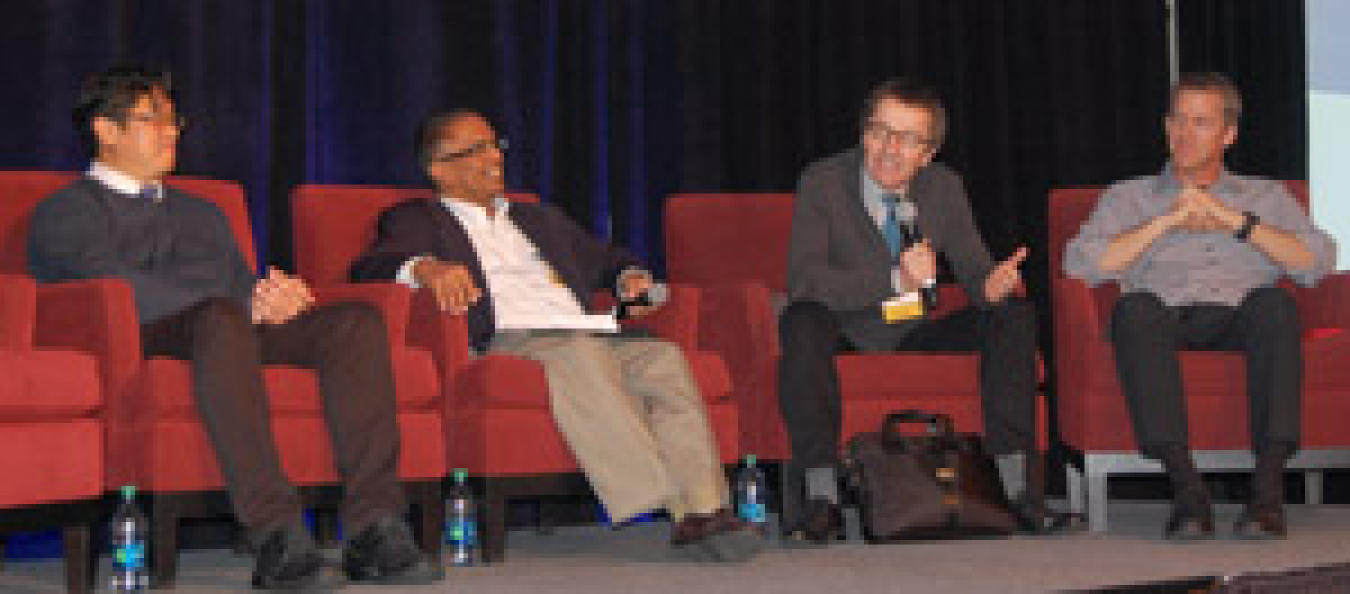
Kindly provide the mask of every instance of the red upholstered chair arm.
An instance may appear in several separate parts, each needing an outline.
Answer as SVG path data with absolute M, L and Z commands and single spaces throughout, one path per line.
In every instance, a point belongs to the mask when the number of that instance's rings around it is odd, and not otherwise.
M 36 316 L 36 288 L 33 280 L 22 275 L 0 275 L 0 349 L 27 349 L 33 347 L 34 327 Z
M 1105 331 L 1111 313 L 1099 309 L 1110 293 L 1114 293 L 1114 287 L 1091 288 L 1081 280 L 1060 278 L 1054 281 L 1054 321 L 1056 344 L 1056 367 L 1061 389 L 1069 389 L 1086 384 L 1089 377 L 1096 373 L 1112 373 L 1112 355 Z
M 670 285 L 669 290 L 669 299 L 667 303 L 642 317 L 624 322 L 626 326 L 645 328 L 658 335 L 674 342 L 687 352 L 692 352 L 699 349 L 701 289 L 686 285 Z
M 470 343 L 465 315 L 447 313 L 441 310 L 430 290 L 418 289 L 411 294 L 411 313 L 407 333 L 409 345 L 430 351 L 441 375 L 443 390 L 450 390 L 455 375 L 470 359 Z
M 1340 272 L 1328 275 L 1313 287 L 1296 289 L 1295 293 L 1299 308 L 1300 323 L 1305 330 L 1320 328 L 1342 328 L 1350 333 L 1350 272 Z
M 624 327 L 644 328 L 679 345 L 686 351 L 697 351 L 699 338 L 701 289 L 687 285 L 673 285 L 669 285 L 669 299 L 667 303 L 641 318 L 630 319 L 623 322 Z M 597 291 L 591 298 L 591 312 L 606 312 L 615 306 L 616 299 L 610 291 Z
M 775 318 L 769 289 L 759 282 L 746 282 L 710 285 L 703 288 L 701 302 L 700 345 L 703 350 L 719 353 L 724 359 L 735 385 L 757 389 L 757 384 L 770 378 L 777 359 L 778 341 Z
M 391 345 L 404 345 L 408 343 L 408 327 L 412 306 L 411 290 L 406 287 L 392 283 L 361 283 L 353 284 L 328 285 L 311 288 L 318 306 L 344 302 L 359 302 L 368 303 L 378 308 L 383 315 L 388 332 Z
M 142 363 L 140 332 L 132 289 L 123 281 L 112 278 L 41 285 L 37 289 L 37 323 L 34 342 L 38 347 L 77 350 L 92 354 L 97 358 L 109 414 L 113 419 L 132 412 L 133 403 L 126 402 L 128 385 L 135 380 Z

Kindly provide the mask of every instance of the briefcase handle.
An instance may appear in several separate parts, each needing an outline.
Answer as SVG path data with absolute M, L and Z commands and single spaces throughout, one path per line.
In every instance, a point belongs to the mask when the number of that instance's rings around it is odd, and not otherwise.
M 911 409 L 888 413 L 883 422 L 881 431 L 883 442 L 897 442 L 901 437 L 899 430 L 902 424 L 928 424 L 929 433 L 942 438 L 953 438 L 955 434 L 954 425 L 950 416 L 942 413 L 931 413 Z

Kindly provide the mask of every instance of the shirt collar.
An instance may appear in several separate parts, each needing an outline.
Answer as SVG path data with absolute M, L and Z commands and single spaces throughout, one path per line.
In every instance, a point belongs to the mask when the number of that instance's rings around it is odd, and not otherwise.
M 908 184 L 896 191 L 890 191 L 883 188 L 870 175 L 865 167 L 862 166 L 860 174 L 862 182 L 863 194 L 866 200 L 882 204 L 885 196 L 893 194 L 902 197 L 906 195 L 908 191 Z
M 1169 162 L 1158 175 L 1154 186 L 1155 192 L 1161 194 L 1177 192 L 1182 188 L 1172 165 Z M 1230 194 L 1236 189 L 1237 179 L 1225 166 L 1220 172 L 1210 190 L 1216 193 L 1225 194 Z
M 93 161 L 86 173 L 86 175 L 117 193 L 131 197 L 138 197 L 142 190 L 148 188 L 154 190 L 156 202 L 161 199 L 163 192 L 162 184 L 158 182 L 143 184 L 126 174 L 98 161 Z
M 460 217 L 472 217 L 477 220 L 487 221 L 488 217 L 486 208 L 466 201 L 456 199 L 442 194 L 439 200 L 446 209 Z M 493 200 L 493 205 L 499 216 L 506 215 L 511 204 L 501 195 L 496 195 Z

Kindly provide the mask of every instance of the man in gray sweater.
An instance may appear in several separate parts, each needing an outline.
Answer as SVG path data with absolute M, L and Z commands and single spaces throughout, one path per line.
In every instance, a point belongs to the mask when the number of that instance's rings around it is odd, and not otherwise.
M 312 591 L 323 584 L 324 560 L 302 523 L 300 498 L 283 471 L 271 430 L 262 374 L 263 364 L 282 364 L 313 368 L 318 375 L 334 456 L 345 487 L 344 523 L 351 536 L 344 549 L 343 568 L 350 579 L 394 584 L 439 582 L 443 570 L 419 551 L 401 514 L 404 507 L 396 474 L 399 447 L 390 359 L 383 318 L 374 307 L 356 302 L 315 307 L 308 289 L 301 280 L 276 271 L 260 281 L 246 264 L 224 214 L 211 203 L 163 184 L 163 177 L 173 168 L 182 120 L 176 113 L 167 75 L 123 67 L 91 76 L 84 84 L 74 115 L 96 154 L 86 175 L 44 200 L 31 217 L 29 243 L 30 271 L 43 282 L 116 277 L 132 285 L 141 326 L 141 343 L 146 356 L 168 356 L 190 360 L 196 409 L 212 444 L 238 519 L 249 531 L 258 555 L 252 581 L 256 589 Z

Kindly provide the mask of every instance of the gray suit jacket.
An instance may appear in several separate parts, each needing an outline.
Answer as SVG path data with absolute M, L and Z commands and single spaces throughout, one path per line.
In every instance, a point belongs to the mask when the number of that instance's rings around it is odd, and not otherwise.
M 815 161 L 803 171 L 796 193 L 792 231 L 788 257 L 787 288 L 789 301 L 816 301 L 838 314 L 846 337 L 858 347 L 867 350 L 888 350 L 899 336 L 921 321 L 887 325 L 881 318 L 879 303 L 892 296 L 890 255 L 882 233 L 863 205 L 861 176 L 862 150 L 855 148 Z M 910 184 L 909 194 L 918 207 L 917 227 L 946 261 L 973 304 L 984 305 L 983 284 L 994 263 L 975 226 L 961 178 L 943 164 L 931 163 L 920 170 Z

